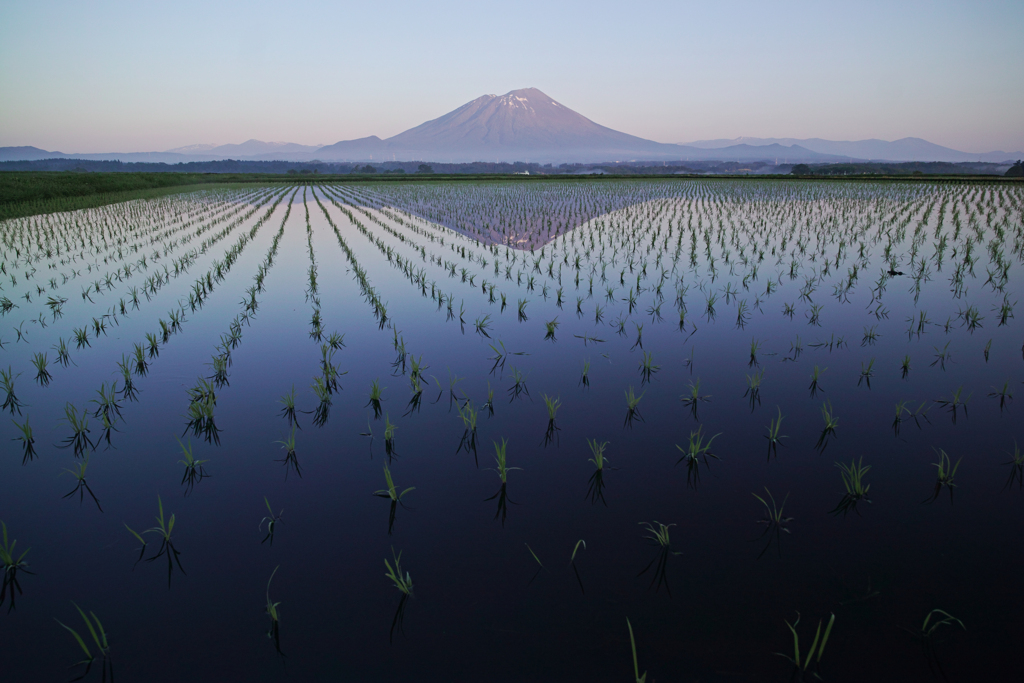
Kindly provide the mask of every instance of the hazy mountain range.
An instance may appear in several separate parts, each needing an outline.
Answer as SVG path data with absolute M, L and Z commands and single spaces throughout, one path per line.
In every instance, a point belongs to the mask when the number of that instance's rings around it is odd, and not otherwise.
M 68 154 L 31 147 L 0 147 L 0 161 L 64 158 L 172 163 L 223 159 L 348 162 L 401 161 L 469 162 L 480 161 L 559 163 L 567 162 L 588 163 L 641 160 L 648 161 L 765 161 L 779 163 L 821 163 L 851 161 L 975 161 L 1004 162 L 1024 157 L 1022 152 L 967 153 L 937 145 L 916 137 L 889 142 L 881 140 L 843 141 L 783 138 L 745 138 L 700 141 L 682 144 L 659 143 L 607 128 L 562 105 L 535 88 L 525 88 L 502 95 L 484 95 L 444 115 L 386 139 L 375 136 L 316 146 L 254 140 L 228 145 L 197 144 L 159 152 L 131 153 Z
M 804 139 L 786 138 L 763 138 L 741 137 L 733 139 L 706 140 L 683 143 L 679 145 L 706 150 L 731 149 L 742 146 L 756 147 L 797 146 L 821 154 L 876 161 L 931 161 L 960 162 L 979 161 L 999 163 L 1020 158 L 1022 153 L 998 151 L 982 153 L 968 153 L 941 146 L 920 138 L 909 137 L 893 141 L 874 139 L 855 141 L 834 141 L 817 138 Z

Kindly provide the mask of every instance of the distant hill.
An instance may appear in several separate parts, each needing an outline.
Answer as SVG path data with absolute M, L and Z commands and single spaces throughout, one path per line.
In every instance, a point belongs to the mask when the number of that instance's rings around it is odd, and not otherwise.
M 679 144 L 686 147 L 710 151 L 730 149 L 738 146 L 763 147 L 778 145 L 801 147 L 820 154 L 869 161 L 928 161 L 965 162 L 977 161 L 999 163 L 1021 158 L 1023 152 L 1006 152 L 968 153 L 941 146 L 919 138 L 909 137 L 889 142 L 877 139 L 854 141 L 834 141 L 817 138 L 807 139 L 783 138 L 761 138 L 742 137 L 733 139 L 704 140 Z
M 239 144 L 228 144 L 222 145 L 200 144 L 167 150 L 168 153 L 215 158 L 255 159 L 272 157 L 282 159 L 297 155 L 302 156 L 314 153 L 321 146 L 311 146 L 285 142 L 267 142 L 251 139 Z

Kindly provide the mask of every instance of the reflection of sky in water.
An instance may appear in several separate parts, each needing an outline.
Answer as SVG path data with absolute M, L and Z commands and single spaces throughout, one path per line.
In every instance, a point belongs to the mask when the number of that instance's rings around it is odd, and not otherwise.
M 342 373 L 325 428 L 314 428 L 312 378 L 321 372 L 321 349 L 309 335 L 314 303 L 306 295 L 309 260 L 302 189 L 297 192 L 254 316 L 231 355 L 230 385 L 216 392 L 220 447 L 191 438 L 211 475 L 183 499 L 179 447 L 191 385 L 205 375 L 284 219 L 287 202 L 279 203 L 199 310 L 188 307 L 189 290 L 243 234 L 236 227 L 176 278 L 171 260 L 231 223 L 233 216 L 101 294 L 82 299 L 84 285 L 125 264 L 91 257 L 100 268 L 59 286 L 64 316 L 54 320 L 36 286 L 84 264 L 14 263 L 13 243 L 5 242 L 4 295 L 18 305 L 2 318 L 3 353 L 36 439 L 38 458 L 23 467 L 15 427 L 8 423 L 0 484 L 0 515 L 32 564 L 17 610 L 5 616 L 5 650 L 13 679 L 62 676 L 78 646 L 51 619 L 79 627 L 71 600 L 98 614 L 111 636 L 119 675 L 174 680 L 191 676 L 324 679 L 341 670 L 353 678 L 470 677 L 522 680 L 538 673 L 601 679 L 630 665 L 625 616 L 635 627 L 642 667 L 663 678 L 681 670 L 705 678 L 787 671 L 770 653 L 791 647 L 783 620 L 801 610 L 803 632 L 832 611 L 837 615 L 822 673 L 899 671 L 917 677 L 924 666 L 915 639 L 890 625 L 917 626 L 930 608 L 945 608 L 969 625 L 941 653 L 952 672 L 984 659 L 1006 671 L 1015 594 L 1017 490 L 1005 491 L 1014 405 L 1001 413 L 992 389 L 1020 382 L 1015 320 L 997 324 L 1003 294 L 984 286 L 999 228 L 1009 260 L 1021 224 L 1019 191 L 920 185 L 710 182 L 573 184 L 571 225 L 594 219 L 532 254 L 482 246 L 399 211 L 429 205 L 451 212 L 444 222 L 479 220 L 494 197 L 510 196 L 508 210 L 532 226 L 563 191 L 556 186 L 344 186 L 316 193 L 394 326 L 381 330 L 334 231 L 308 190 L 306 196 L 325 334 L 344 333 L 345 347 L 334 356 Z M 54 447 L 69 435 L 63 404 L 85 408 L 103 383 L 120 379 L 116 364 L 182 303 L 186 321 L 138 378 L 139 402 L 125 402 L 111 448 L 91 456 L 87 479 L 104 509 L 59 498 L 74 487 L 72 452 Z M 132 567 L 139 545 L 123 527 L 152 527 L 158 493 L 177 521 L 173 537 L 185 570 L 167 591 L 164 559 Z M 170 276 L 137 310 L 107 319 L 108 334 L 72 352 L 70 368 L 55 366 L 53 344 L 105 313 L 166 265 Z M 384 420 L 372 421 L 368 387 L 378 377 L 383 388 L 383 410 L 397 427 L 391 472 L 399 490 L 413 486 L 388 538 L 389 503 L 369 494 L 383 487 Z M 699 420 L 716 453 L 692 490 L 677 449 L 698 426 L 680 399 L 700 379 Z M 828 516 L 843 492 L 837 462 L 864 457 L 872 501 L 845 518 Z M 449 399 L 450 383 L 480 409 L 493 389 L 493 413 L 478 416 L 479 469 L 459 446 L 464 424 Z M 416 586 L 400 635 L 387 644 L 399 592 L 382 576 L 393 545 Z M 659 556 L 639 521 L 673 525 L 666 575 L 673 597 L 636 575 Z M 277 400 L 294 386 L 300 411 L 295 450 L 304 476 L 284 478 L 280 443 L 290 432 Z M 791 534 L 764 556 L 760 502 L 765 486 L 786 508 Z M 396 335 L 424 366 L 421 408 L 409 415 L 409 376 L 394 375 Z M 961 459 L 953 506 L 945 493 L 931 506 L 936 448 Z M 590 504 L 587 438 L 608 441 L 604 500 Z M 278 564 L 270 598 L 279 602 L 283 665 L 263 635 L 266 580 Z M 506 522 L 496 521 L 499 486 L 492 441 L 509 440 Z M 904 232 L 891 248 L 902 275 L 888 279 L 880 310 L 872 297 L 890 235 Z M 962 299 L 953 299 L 949 281 L 970 237 L 976 262 Z M 932 402 L 926 419 L 892 433 L 895 404 Z M 272 546 L 259 544 L 265 497 L 283 514 Z M 918 257 L 931 263 L 916 306 L 910 291 L 915 233 Z M 937 403 L 962 385 L 970 413 L 956 421 Z M 786 439 L 769 462 L 767 426 L 780 407 Z M 825 400 L 839 423 L 823 454 L 816 451 Z M 543 396 L 559 397 L 556 442 L 544 446 L 548 422 Z M 31 358 L 48 352 L 52 384 L 36 386 Z M 624 429 L 628 388 L 636 392 L 643 421 Z M 934 260 L 942 195 L 946 250 L 941 272 Z M 510 402 L 513 367 L 524 373 L 529 395 Z M 956 315 L 970 305 L 985 318 L 973 334 Z M 638 370 L 643 350 L 661 367 L 645 385 Z M 933 323 L 909 338 L 907 318 L 922 310 Z M 431 287 L 453 296 L 453 321 L 430 295 Z M 759 404 L 744 396 L 750 376 L 763 371 Z M 834 294 L 857 263 L 857 278 L 844 304 Z M 276 192 L 242 224 L 247 232 L 280 195 Z M 189 634 L 187 657 L 156 645 L 179 641 Z M 110 226 L 142 219 L 110 207 Z M 809 302 L 799 293 L 830 262 Z M 626 300 L 639 275 L 641 288 L 632 315 Z M 820 394 L 807 391 L 815 365 L 821 369 Z M 499 339 L 511 355 L 491 371 Z M 476 333 L 474 323 L 488 314 L 490 339 Z M 681 332 L 676 297 L 681 290 L 687 313 Z M 555 341 L 545 340 L 545 323 L 558 318 Z M 873 358 L 870 389 L 858 379 Z M 525 322 L 516 321 L 518 300 L 527 299 Z M 821 306 L 818 326 L 808 324 L 812 304 Z M 717 296 L 714 319 L 706 314 L 708 296 Z M 911 370 L 904 381 L 899 364 L 908 354 Z M 737 330 L 741 301 L 750 318 Z M 22 320 L 28 343 L 14 341 Z M 146 244 L 129 261 L 160 247 Z M 590 387 L 579 383 L 588 360 Z M 761 342 L 751 367 L 751 340 Z

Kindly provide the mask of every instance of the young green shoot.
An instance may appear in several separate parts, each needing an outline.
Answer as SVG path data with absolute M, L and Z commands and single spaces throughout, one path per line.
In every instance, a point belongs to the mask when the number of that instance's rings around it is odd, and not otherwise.
M 110 647 L 107 634 L 103 628 L 100 620 L 91 610 L 88 617 L 77 604 L 73 603 L 85 623 L 97 652 L 95 656 L 80 634 L 56 618 L 57 623 L 71 634 L 84 653 L 85 659 L 73 664 L 71 668 L 85 665 L 85 669 L 81 676 L 73 680 L 80 680 L 86 677 L 97 658 L 101 659 L 102 679 L 105 683 L 109 674 L 111 682 L 113 682 L 113 669 Z
M 861 501 L 871 502 L 869 496 L 870 484 L 864 485 L 864 477 L 872 466 L 863 466 L 863 457 L 858 461 L 851 460 L 849 466 L 838 462 L 834 464 L 840 469 L 845 491 L 840 501 L 830 514 L 837 515 L 841 513 L 845 516 L 851 509 L 859 514 L 857 507 Z
M 708 457 L 718 459 L 720 458 L 711 451 L 713 441 L 720 433 L 714 435 L 705 441 L 703 427 L 699 425 L 698 430 L 690 432 L 686 449 L 676 443 L 676 447 L 682 454 L 676 465 L 685 461 L 687 468 L 688 487 L 695 488 L 699 483 L 700 472 L 699 466 L 703 460 L 705 467 L 709 467 Z
M 815 665 L 815 671 L 811 673 L 820 681 L 820 662 L 834 623 L 835 617 L 833 613 L 822 635 L 822 621 L 819 620 L 814 638 L 810 647 L 805 654 L 801 652 L 799 637 L 796 629 L 800 621 L 800 613 L 797 611 L 797 618 L 794 623 L 785 622 L 792 634 L 794 651 L 794 657 L 781 653 L 774 653 L 790 661 L 795 666 L 794 679 L 802 682 L 812 663 Z
M 836 428 L 838 425 L 838 421 L 834 414 L 831 402 L 827 401 L 822 404 L 821 412 L 825 424 L 817 442 L 815 448 L 822 452 L 827 448 L 829 438 L 835 435 Z
M 263 524 L 266 523 L 267 527 L 266 535 L 261 542 L 261 544 L 269 540 L 272 547 L 277 525 L 281 521 L 283 513 L 283 509 L 275 514 L 271 506 L 267 497 L 265 495 L 264 500 L 269 514 L 261 519 L 259 529 L 261 532 L 263 529 Z
M 194 458 L 191 441 L 187 445 L 182 442 L 181 439 L 176 437 L 183 454 L 183 459 L 178 463 L 184 465 L 185 469 L 181 483 L 185 488 L 185 497 L 191 492 L 196 483 L 209 476 L 203 466 L 209 460 L 198 460 Z
M 627 625 L 630 637 L 632 654 L 634 669 L 635 683 L 646 683 L 646 678 L 647 672 L 645 671 L 642 675 L 639 673 L 638 664 L 634 634 L 629 620 L 627 616 Z
M 63 498 L 67 498 L 72 497 L 77 492 L 80 496 L 80 505 L 83 500 L 86 492 L 91 496 L 100 512 L 103 512 L 98 500 L 86 481 L 86 471 L 89 461 L 89 457 L 87 453 L 81 462 L 73 465 L 73 469 L 64 469 L 62 473 L 69 473 L 77 480 L 77 484 L 73 490 L 63 496 Z
M 624 427 L 632 427 L 634 421 L 645 422 L 638 409 L 638 405 L 644 394 L 642 392 L 640 396 L 635 395 L 633 387 L 631 385 L 625 393 L 627 405 L 627 411 L 624 423 Z
M 768 543 L 759 555 L 758 560 L 775 542 L 781 558 L 781 532 L 791 533 L 787 526 L 794 518 L 783 516 L 785 503 L 788 499 L 789 493 L 787 493 L 781 505 L 777 505 L 771 492 L 765 486 L 765 491 L 767 495 L 767 500 L 755 493 L 751 493 L 764 507 L 764 516 L 758 520 L 758 524 L 765 524 L 765 530 L 761 536 L 769 535 Z
M 281 603 L 272 601 L 269 595 L 269 591 L 271 583 L 279 568 L 279 564 L 273 571 L 268 580 L 265 597 L 266 599 L 266 614 L 271 618 L 271 624 L 266 636 L 273 640 L 276 652 L 283 657 L 284 655 L 280 646 L 279 619 L 279 614 L 278 607 Z
M 780 433 L 781 425 L 784 418 L 781 412 L 781 408 L 777 406 L 778 415 L 777 418 L 772 419 L 768 427 L 768 434 L 764 436 L 768 441 L 768 461 L 774 454 L 777 458 L 777 450 L 778 446 L 783 445 L 781 440 L 789 437 Z
M 274 461 L 283 463 L 286 471 L 286 481 L 287 479 L 289 470 L 294 470 L 297 475 L 302 478 L 301 470 L 296 453 L 296 442 L 295 438 L 296 426 L 297 425 L 293 424 L 290 434 L 286 439 L 273 442 L 282 445 L 282 450 L 286 450 L 286 457 Z
M 938 449 L 939 463 L 932 463 L 933 466 L 937 467 L 937 475 L 933 493 L 930 497 L 923 501 L 926 505 L 935 501 L 940 494 L 943 487 L 946 487 L 949 492 L 951 505 L 953 500 L 956 473 L 962 458 L 958 459 L 955 464 L 951 463 L 951 459 L 943 449 Z
M 15 608 L 15 595 L 24 595 L 17 576 L 19 572 L 30 575 L 34 573 L 28 570 L 29 565 L 24 559 L 31 548 L 25 549 L 20 555 L 16 555 L 16 546 L 17 540 L 9 541 L 7 528 L 5 523 L 0 520 L 0 528 L 2 528 L 2 545 L 0 545 L 0 564 L 3 572 L 2 585 L 0 585 L 0 607 L 5 601 L 10 590 L 10 601 L 8 613 Z

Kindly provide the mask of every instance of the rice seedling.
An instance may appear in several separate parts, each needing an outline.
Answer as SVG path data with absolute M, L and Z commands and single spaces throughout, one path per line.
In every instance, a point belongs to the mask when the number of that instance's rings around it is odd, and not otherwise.
M 58 448 L 73 448 L 75 457 L 80 457 L 95 446 L 88 436 L 89 432 L 88 410 L 84 408 L 81 416 L 79 416 L 74 406 L 69 402 L 65 406 L 65 417 L 61 419 L 66 422 L 72 427 L 72 434 L 64 439 Z
M 864 326 L 864 333 L 861 346 L 874 345 L 880 336 L 877 332 L 877 325 L 876 325 L 869 328 Z
M 716 311 L 715 307 L 718 297 L 716 294 L 706 294 L 706 301 L 705 316 L 710 323 L 716 318 Z
M 70 358 L 70 350 L 66 341 L 61 337 L 55 345 L 51 347 L 57 354 L 56 362 L 66 368 L 73 363 Z
M 633 323 L 636 329 L 637 335 L 636 340 L 631 348 L 631 350 L 638 347 L 643 348 L 642 342 L 643 324 L 641 323 Z
M 289 470 L 293 470 L 300 478 L 302 477 L 300 465 L 297 459 L 295 435 L 296 425 L 293 424 L 290 434 L 286 439 L 273 442 L 275 443 L 282 444 L 282 449 L 287 451 L 284 458 L 279 460 L 275 460 L 275 462 L 281 462 L 285 468 L 286 475 L 285 479 L 287 480 Z
M 403 572 L 400 564 L 401 558 L 401 551 L 396 555 L 392 546 L 393 566 L 385 559 L 386 571 L 385 575 L 401 593 L 400 601 L 392 622 L 390 633 L 390 638 L 392 642 L 396 625 L 400 633 L 404 633 L 403 627 L 404 623 L 405 610 L 408 598 L 413 597 L 413 585 L 409 571 Z
M 820 315 L 823 308 L 823 304 L 811 304 L 811 308 L 808 314 L 808 325 L 820 326 Z
M 747 384 L 747 388 L 743 396 L 748 398 L 752 413 L 755 407 L 760 405 L 760 388 L 766 371 L 762 369 L 758 372 L 746 376 Z
M 319 402 L 314 411 L 313 423 L 318 427 L 323 427 L 326 423 L 328 419 L 332 400 L 331 390 L 322 376 L 315 376 L 311 387 Z
M 533 558 L 537 562 L 538 568 L 536 572 L 526 586 L 528 586 L 533 583 L 533 582 L 542 571 L 548 572 L 547 568 L 543 565 L 541 561 L 537 555 L 528 544 L 524 543 Z
M 819 366 L 815 365 L 811 378 L 811 382 L 809 386 L 810 395 L 813 399 L 819 391 L 825 392 L 819 385 L 820 375 L 828 369 L 820 370 Z
M 0 385 L 3 389 L 5 394 L 5 400 L 2 406 L 2 410 L 8 410 L 12 416 L 16 412 L 21 415 L 21 409 L 24 405 L 18 399 L 14 392 L 14 381 L 21 373 L 15 374 L 10 366 L 7 370 L 0 369 Z
M 704 440 L 703 427 L 699 426 L 697 430 L 690 432 L 687 447 L 683 448 L 676 443 L 676 447 L 682 454 L 676 464 L 686 462 L 688 486 L 695 489 L 699 482 L 699 466 L 702 460 L 705 466 L 709 468 L 709 458 L 721 459 L 710 450 L 714 440 L 720 433 L 713 435 L 706 441 Z
M 698 377 L 695 383 L 691 380 L 689 383 L 690 390 L 688 395 L 683 395 L 680 400 L 689 408 L 694 419 L 699 421 L 698 412 L 698 404 L 711 401 L 711 395 L 705 395 L 700 393 L 700 385 L 701 381 Z
M 379 382 L 379 379 L 374 379 L 371 384 L 370 395 L 368 403 L 363 407 L 372 406 L 374 413 L 374 419 L 379 419 L 382 410 L 381 401 L 381 397 L 382 389 Z
M 209 443 L 219 444 L 219 437 L 220 429 L 216 426 L 215 417 L 216 396 L 214 386 L 202 378 L 198 378 L 197 385 L 188 390 L 190 401 L 188 411 L 184 416 L 188 419 L 183 435 L 191 429 L 194 437 L 202 437 Z
M 551 321 L 545 322 L 546 330 L 544 339 L 552 342 L 557 341 L 555 334 L 560 323 L 559 324 L 557 317 Z
M 519 322 L 523 322 L 529 319 L 526 313 L 526 307 L 529 301 L 525 299 L 518 299 L 518 318 Z
M 866 382 L 866 386 L 870 391 L 870 383 L 873 376 L 873 369 L 874 359 L 871 359 L 867 365 L 865 366 L 863 362 L 858 382 L 858 386 L 860 386 L 862 382 Z
M 522 469 L 517 467 L 508 467 L 506 451 L 507 447 L 507 440 L 503 437 L 501 445 L 494 441 L 496 452 L 495 459 L 496 467 L 490 469 L 498 474 L 501 480 L 501 487 L 494 495 L 486 499 L 485 502 L 496 499 L 498 500 L 498 505 L 495 519 L 501 518 L 502 526 L 503 526 L 507 516 L 507 503 L 511 502 L 507 495 L 507 475 L 510 471 Z
M 575 545 L 570 560 L 570 565 L 572 568 L 576 577 L 582 593 L 585 595 L 585 590 L 579 573 L 575 563 L 578 552 L 581 546 L 586 550 L 586 544 L 584 540 L 580 538 Z
M 15 609 L 16 595 L 24 595 L 18 577 L 19 573 L 35 575 L 28 569 L 29 565 L 24 559 L 31 548 L 25 550 L 17 557 L 15 549 L 17 540 L 9 541 L 7 528 L 5 523 L 0 520 L 0 527 L 2 527 L 2 545 L 0 545 L 0 564 L 3 572 L 2 585 L 0 585 L 0 608 L 7 599 L 8 591 L 10 596 L 10 603 L 8 609 L 8 613 Z
M 548 446 L 550 442 L 556 438 L 559 429 L 556 425 L 556 415 L 558 410 L 562 405 L 558 397 L 552 398 L 546 395 L 541 395 L 545 403 L 548 415 L 548 422 L 543 445 Z
M 281 410 L 281 415 L 288 420 L 290 426 L 298 426 L 295 398 L 295 389 L 294 384 L 289 393 L 284 395 L 277 401 L 284 406 Z
M 23 459 L 22 463 L 24 466 L 28 462 L 34 460 L 36 453 L 34 446 L 35 441 L 30 423 L 27 415 L 23 425 L 12 419 L 12 423 L 18 428 L 20 435 L 11 440 L 21 441 L 23 450 Z
M 642 385 L 651 381 L 652 375 L 660 370 L 661 366 L 659 365 L 655 365 L 653 361 L 653 354 L 645 351 L 643 351 L 642 358 L 639 363 L 639 368 L 642 380 Z
M 386 463 L 383 467 L 387 488 L 373 492 L 373 495 L 376 496 L 390 499 L 394 503 L 400 503 L 402 499 L 406 494 L 415 489 L 415 487 L 408 488 L 400 492 L 394 485 L 392 475 Z
M 503 438 L 501 444 L 494 442 L 496 452 L 495 456 L 496 468 L 488 468 L 497 473 L 503 485 L 507 483 L 507 473 L 514 470 L 520 470 L 523 468 L 515 467 L 507 467 L 507 439 Z
M 88 616 L 77 604 L 73 603 L 85 623 L 97 651 L 95 656 L 80 634 L 59 620 L 55 619 L 59 625 L 72 634 L 85 655 L 85 659 L 74 664 L 68 668 L 85 667 L 83 673 L 72 681 L 77 681 L 87 677 L 98 657 L 101 661 L 102 681 L 106 683 L 109 674 L 110 681 L 113 683 L 113 666 L 108 635 L 94 612 L 90 611 Z
M 909 373 L 910 369 L 910 358 L 909 354 L 904 357 L 901 363 L 902 379 L 906 379 Z
M 851 460 L 850 466 L 840 463 L 834 463 L 840 469 L 845 491 L 839 503 L 830 513 L 834 515 L 841 513 L 845 516 L 851 509 L 859 514 L 857 507 L 861 501 L 870 503 L 869 492 L 870 484 L 865 485 L 863 479 L 872 466 L 863 466 L 863 457 L 859 462 Z
M 279 564 L 272 572 L 268 581 L 266 589 L 266 614 L 271 618 L 271 624 L 266 635 L 269 639 L 273 640 L 277 654 L 284 657 L 284 653 L 281 649 L 280 644 L 279 614 L 278 607 L 281 603 L 272 601 L 269 595 L 269 591 L 271 583 L 279 568 Z
M 935 403 L 945 408 L 951 413 L 953 423 L 956 424 L 957 412 L 962 409 L 963 413 L 967 416 L 967 405 L 970 399 L 973 394 L 969 394 L 965 399 L 962 395 L 963 386 L 961 385 L 958 389 L 954 391 L 949 399 L 937 399 Z
M 658 554 L 636 577 L 642 576 L 653 567 L 655 568 L 649 588 L 654 588 L 657 593 L 663 585 L 666 589 L 668 594 L 671 598 L 671 590 L 667 575 L 667 569 L 670 556 L 677 556 L 682 553 L 671 551 L 670 530 L 675 524 L 666 525 L 655 520 L 653 523 L 645 522 L 638 523 L 648 532 L 643 538 L 653 541 L 658 548 Z
M 1011 460 L 1001 464 L 1010 466 L 1010 470 L 1007 481 L 1003 488 L 1011 488 L 1015 481 L 1018 485 L 1018 489 L 1024 489 L 1024 455 L 1015 440 L 1015 444 L 1013 453 L 1007 452 Z
M 635 683 L 646 683 L 646 678 L 647 672 L 645 671 L 642 675 L 639 673 L 635 642 L 633 631 L 629 620 L 627 617 L 627 624 L 630 636 L 631 646 L 634 668 Z
M 145 335 L 145 343 L 151 358 L 154 358 L 160 355 L 160 340 L 156 335 L 151 332 L 147 332 Z
M 946 611 L 941 609 L 932 609 L 926 616 L 919 631 L 900 627 L 921 641 L 924 654 L 931 676 L 935 679 L 949 680 L 942 667 L 936 647 L 941 641 L 935 641 L 936 634 L 941 627 L 958 625 L 965 631 L 967 630 L 963 622 Z
M 212 356 L 210 366 L 214 373 L 206 379 L 211 379 L 217 388 L 222 388 L 229 385 L 228 376 L 229 357 L 223 354 Z
M 185 497 L 191 492 L 197 482 L 201 481 L 202 479 L 210 476 L 205 470 L 203 466 L 208 460 L 196 460 L 193 455 L 191 441 L 187 446 L 178 438 L 177 440 L 183 453 L 183 459 L 178 463 L 184 465 L 185 469 L 181 483 L 185 488 Z
M 157 525 L 141 533 L 154 533 L 159 535 L 161 544 L 156 554 L 145 561 L 152 562 L 162 557 L 166 557 L 168 565 L 168 587 L 170 590 L 173 567 L 175 562 L 182 574 L 186 574 L 180 562 L 180 553 L 173 544 L 172 535 L 176 517 L 172 513 L 169 519 L 165 519 L 161 498 L 158 495 L 158 508 Z
M 777 505 L 771 492 L 765 487 L 768 500 L 767 501 L 756 493 L 751 493 L 764 507 L 764 517 L 758 520 L 758 524 L 765 524 L 765 529 L 761 537 L 768 535 L 768 542 L 758 556 L 759 560 L 773 544 L 776 545 L 781 558 L 781 533 L 791 533 L 787 526 L 794 518 L 783 516 L 785 503 L 788 499 L 789 493 L 787 493 L 781 505 Z
M 90 400 L 90 402 L 96 404 L 96 410 L 94 412 L 94 417 L 99 418 L 104 418 L 112 425 L 116 423 L 122 417 L 120 409 L 121 405 L 117 398 L 117 386 L 115 381 L 110 387 L 104 382 L 96 392 L 99 397 Z
M 799 624 L 801 616 L 797 611 L 797 618 L 794 623 L 785 622 L 793 637 L 794 656 L 791 657 L 783 653 L 774 653 L 788 660 L 795 666 L 791 680 L 803 681 L 812 663 L 816 669 L 810 673 L 816 678 L 821 680 L 820 667 L 820 662 L 836 617 L 832 614 L 823 634 L 821 628 L 823 622 L 819 619 L 814 639 L 806 653 L 801 653 L 799 638 L 796 628 Z
M 100 511 L 103 512 L 98 500 L 86 481 L 86 471 L 89 461 L 89 457 L 87 453 L 81 462 L 73 465 L 74 469 L 64 469 L 62 473 L 69 473 L 76 479 L 77 483 L 74 489 L 61 498 L 67 498 L 72 497 L 77 492 L 80 497 L 80 505 L 84 499 L 84 495 L 87 491 Z
M 388 530 L 388 536 L 392 534 L 394 524 L 398 505 L 404 506 L 402 499 L 406 494 L 415 489 L 415 487 L 411 487 L 400 492 L 395 487 L 390 470 L 385 463 L 384 468 L 387 489 L 377 491 L 372 494 L 379 497 L 387 498 L 391 501 L 390 506 Z
M 789 437 L 785 435 L 780 435 L 781 424 L 784 418 L 781 412 L 781 408 L 777 406 L 778 416 L 770 421 L 768 428 L 768 434 L 764 436 L 768 441 L 768 461 L 774 454 L 777 458 L 777 450 L 778 446 L 783 445 L 781 440 Z
M 934 347 L 935 351 L 935 360 L 929 365 L 932 367 L 939 364 L 942 370 L 945 370 L 945 365 L 947 361 L 951 361 L 951 353 L 948 348 L 950 343 L 948 341 L 940 351 L 939 347 Z
M 486 408 L 488 410 L 489 416 L 493 416 L 494 412 L 493 403 L 494 405 L 494 393 L 488 381 L 488 398 L 482 407 L 482 409 Z
M 524 394 L 528 397 L 530 396 L 526 383 L 526 376 L 513 366 L 511 366 L 513 385 L 508 392 L 510 396 L 510 403 Z
M 625 393 L 627 407 L 627 411 L 624 423 L 624 427 L 632 427 L 634 421 L 645 422 L 638 409 L 638 405 L 645 392 L 638 396 L 635 395 L 633 387 L 631 385 Z
M 385 427 L 384 431 L 385 451 L 388 458 L 390 459 L 398 455 L 395 447 L 395 432 L 397 428 L 396 424 L 391 423 L 387 414 L 385 414 Z
M 482 336 L 488 338 L 490 338 L 489 330 L 491 325 L 490 316 L 489 314 L 477 319 L 474 324 L 476 332 Z
M 586 359 L 583 363 L 581 378 L 578 385 L 583 386 L 585 388 L 589 388 L 590 384 L 590 379 L 589 375 L 590 367 L 590 361 Z
M 828 444 L 829 438 L 835 436 L 835 430 L 838 425 L 838 421 L 834 414 L 831 402 L 827 401 L 822 404 L 822 416 L 825 424 L 817 442 L 815 448 L 823 453 Z
M 283 509 L 275 514 L 266 496 L 263 498 L 269 514 L 261 519 L 259 529 L 262 533 L 264 522 L 267 526 L 266 535 L 261 542 L 261 544 L 269 540 L 272 547 L 277 526 L 282 519 Z
M 955 480 L 956 473 L 962 458 L 953 464 L 947 453 L 942 449 L 938 449 L 939 459 L 939 463 L 932 463 L 937 469 L 936 481 L 932 495 L 921 503 L 925 504 L 929 504 L 935 501 L 940 494 L 944 485 L 949 492 L 951 505 L 953 502 L 953 490 L 956 485 Z
M 36 370 L 35 381 L 44 387 L 48 385 L 52 379 L 52 374 L 47 370 L 48 361 L 47 354 L 43 353 L 36 353 L 33 357 L 32 362 Z
M 1009 384 L 1009 380 L 1006 380 L 1002 388 L 1000 390 L 993 387 L 993 391 L 988 394 L 989 397 L 995 398 L 999 398 L 1000 412 L 1002 412 L 1007 401 L 1012 401 L 1013 397 L 1013 394 Z

